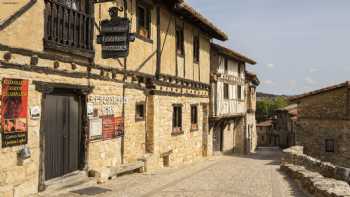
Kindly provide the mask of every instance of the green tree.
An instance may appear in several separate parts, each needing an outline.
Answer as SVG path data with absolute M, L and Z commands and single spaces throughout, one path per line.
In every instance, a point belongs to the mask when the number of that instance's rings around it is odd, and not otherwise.
M 286 107 L 288 105 L 288 101 L 283 97 L 277 97 L 273 99 L 266 99 L 259 101 L 257 101 L 257 105 L 256 118 L 258 122 L 264 121 L 272 117 L 274 113 L 274 111 L 280 108 Z

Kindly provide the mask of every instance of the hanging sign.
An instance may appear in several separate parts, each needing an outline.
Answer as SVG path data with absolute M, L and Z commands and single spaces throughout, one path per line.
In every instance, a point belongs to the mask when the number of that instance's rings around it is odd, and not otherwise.
M 127 57 L 129 53 L 129 42 L 134 40 L 133 35 L 129 33 L 130 29 L 130 23 L 129 19 L 119 17 L 115 16 L 110 20 L 105 20 L 101 22 L 101 34 L 97 36 L 97 43 L 102 45 L 102 59 Z
M 2 147 L 8 147 L 26 144 L 27 142 L 28 130 L 27 125 L 28 99 L 28 87 L 29 85 L 28 80 L 16 79 L 10 79 L 4 78 L 2 84 L 1 116 L 2 138 Z

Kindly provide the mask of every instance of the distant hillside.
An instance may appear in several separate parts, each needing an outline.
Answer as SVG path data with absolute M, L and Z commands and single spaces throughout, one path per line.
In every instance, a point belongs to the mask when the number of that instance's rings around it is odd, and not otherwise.
M 265 93 L 261 92 L 257 92 L 257 99 L 258 101 L 267 99 L 269 100 L 273 100 L 278 97 L 288 98 L 290 96 L 284 95 L 280 95 Z

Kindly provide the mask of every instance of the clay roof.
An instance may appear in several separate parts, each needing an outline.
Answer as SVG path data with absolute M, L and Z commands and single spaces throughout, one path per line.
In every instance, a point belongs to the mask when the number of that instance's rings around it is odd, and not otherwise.
M 253 60 L 233 50 L 217 44 L 213 43 L 211 43 L 211 48 L 212 48 L 218 52 L 239 61 L 248 63 L 254 65 L 256 64 L 256 61 Z
M 350 81 L 346 81 L 346 82 L 339 84 L 327 87 L 317 90 L 305 93 L 300 95 L 294 96 L 289 98 L 289 100 L 294 102 L 307 97 L 312 96 L 326 92 L 327 92 L 338 89 L 338 88 L 349 87 L 350 85 Z
M 176 2 L 174 11 L 178 13 L 180 15 L 187 19 L 201 28 L 202 31 L 206 32 L 215 38 L 219 40 L 224 41 L 228 40 L 228 36 L 221 30 L 217 27 L 210 21 L 200 13 L 193 8 L 185 2 L 182 0 L 170 0 L 167 2 Z
M 258 127 L 267 127 L 272 126 L 272 120 L 266 120 L 268 121 L 261 122 L 256 125 Z

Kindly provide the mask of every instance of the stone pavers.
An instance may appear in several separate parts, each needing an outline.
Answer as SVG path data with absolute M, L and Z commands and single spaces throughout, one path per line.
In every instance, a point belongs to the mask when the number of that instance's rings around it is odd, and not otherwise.
M 281 154 L 279 151 L 264 150 L 250 156 L 219 156 L 178 169 L 165 169 L 159 172 L 151 174 L 136 174 L 123 176 L 97 186 L 112 190 L 97 196 L 110 197 L 135 197 L 139 196 L 146 197 L 180 197 L 184 196 L 217 197 L 222 197 L 226 196 L 233 197 L 290 197 L 294 196 L 301 197 L 305 196 L 298 188 L 295 183 L 282 174 L 279 169 L 279 161 Z M 82 196 L 80 194 L 69 192 L 55 196 L 74 197 Z M 85 185 L 80 188 L 88 187 L 90 185 Z

